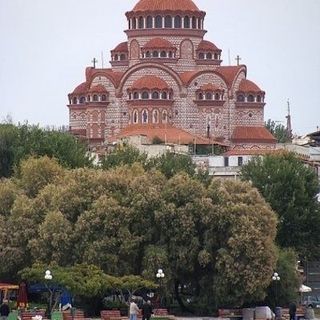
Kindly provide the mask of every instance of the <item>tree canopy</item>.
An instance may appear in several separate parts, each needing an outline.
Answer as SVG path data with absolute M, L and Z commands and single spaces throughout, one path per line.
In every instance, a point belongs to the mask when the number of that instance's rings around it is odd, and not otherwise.
M 42 156 L 46 155 L 57 159 L 61 165 L 71 168 L 82 167 L 90 164 L 90 160 L 87 155 L 86 150 L 86 146 L 68 133 L 56 130 L 48 130 L 42 129 L 37 126 L 33 126 L 26 123 L 24 124 L 14 125 L 10 123 L 2 123 L 0 126 L 0 177 L 10 177 L 13 173 L 16 166 L 18 166 L 20 161 L 32 155 L 35 156 Z
M 279 221 L 277 237 L 277 241 L 281 248 L 293 248 L 301 257 L 319 259 L 320 255 L 320 215 L 319 204 L 316 197 L 319 191 L 319 183 L 316 173 L 309 167 L 305 166 L 303 162 L 292 153 L 285 152 L 274 154 L 270 154 L 263 157 L 257 157 L 244 166 L 241 171 L 243 179 L 249 181 L 256 187 L 278 215 Z
M 287 128 L 282 124 L 281 123 L 277 123 L 274 121 L 270 119 L 268 119 L 268 120 L 265 124 L 265 126 L 270 132 L 277 140 L 278 143 L 283 143 L 290 142 L 291 140 L 291 132 L 288 132 Z
M 181 172 L 167 176 L 156 169 L 145 170 L 140 163 L 107 170 L 85 168 L 63 169 L 54 158 L 31 158 L 22 162 L 12 179 L 0 180 L 0 199 L 6 199 L 0 206 L 0 276 L 13 278 L 19 270 L 32 266 L 35 261 L 44 265 L 55 265 L 61 268 L 74 268 L 75 273 L 82 272 L 81 265 L 95 266 L 91 271 L 100 276 L 106 275 L 122 279 L 130 291 L 134 290 L 130 284 L 136 280 L 130 276 L 139 276 L 146 280 L 155 281 L 155 271 L 160 267 L 165 271 L 164 293 L 176 296 L 183 305 L 185 293 L 193 296 L 192 305 L 203 303 L 207 306 L 213 307 L 226 303 L 241 305 L 244 301 L 264 298 L 277 258 L 274 242 L 277 222 L 276 216 L 257 191 L 248 183 L 237 181 L 214 181 L 204 183 L 196 177 Z

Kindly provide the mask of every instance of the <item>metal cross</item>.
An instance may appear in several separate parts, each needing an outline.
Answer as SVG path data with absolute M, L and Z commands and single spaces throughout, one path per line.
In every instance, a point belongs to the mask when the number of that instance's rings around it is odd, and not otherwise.
M 239 55 L 238 54 L 235 60 L 237 61 L 237 65 L 239 66 L 240 65 L 240 61 L 241 59 Z
M 93 65 L 93 68 L 96 68 L 96 63 L 99 61 L 95 58 L 94 57 L 92 61 Z

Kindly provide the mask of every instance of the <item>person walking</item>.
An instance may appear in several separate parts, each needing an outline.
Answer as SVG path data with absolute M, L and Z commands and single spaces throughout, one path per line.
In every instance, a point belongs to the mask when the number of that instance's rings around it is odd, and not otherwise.
M 312 304 L 309 304 L 307 308 L 305 310 L 305 318 L 306 320 L 310 320 L 315 319 L 315 315 Z
M 137 315 L 138 315 L 140 310 L 139 309 L 134 299 L 131 299 L 130 306 L 129 310 L 130 320 L 137 320 Z
M 295 319 L 296 317 L 296 306 L 295 302 L 291 302 L 289 305 L 289 312 L 290 320 L 297 320 Z
M 7 320 L 10 312 L 10 308 L 9 307 L 8 302 L 7 300 L 3 300 L 3 304 L 0 307 L 0 319 L 3 320 Z
M 147 302 L 143 304 L 142 309 L 142 320 L 150 320 L 150 318 L 153 312 L 152 309 L 151 301 L 149 299 Z

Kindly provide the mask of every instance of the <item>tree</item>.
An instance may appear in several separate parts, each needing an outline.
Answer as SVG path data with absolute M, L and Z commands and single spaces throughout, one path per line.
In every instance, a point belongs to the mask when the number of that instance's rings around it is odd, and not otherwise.
M 288 133 L 288 131 L 285 127 L 284 125 L 280 124 L 281 123 L 276 124 L 276 122 L 270 119 L 268 119 L 268 120 L 265 124 L 265 126 L 270 132 L 277 140 L 278 143 L 286 143 L 291 141 L 291 133 Z
M 279 219 L 279 223 L 277 237 L 277 241 L 280 247 L 285 248 L 294 248 L 302 258 L 305 257 L 318 259 L 320 256 L 320 221 L 319 206 L 317 203 L 316 198 L 319 188 L 319 182 L 315 173 L 311 168 L 307 167 L 293 153 L 284 152 L 276 154 L 270 154 L 263 157 L 259 157 L 255 158 L 242 168 L 241 174 L 243 179 L 251 182 L 256 187 L 278 215 Z

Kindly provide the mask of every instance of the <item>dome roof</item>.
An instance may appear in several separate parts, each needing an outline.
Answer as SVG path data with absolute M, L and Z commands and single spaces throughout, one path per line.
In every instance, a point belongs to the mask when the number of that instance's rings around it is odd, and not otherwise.
M 132 11 L 186 11 L 200 11 L 197 6 L 196 6 L 192 0 L 140 0 L 135 6 Z
M 206 40 L 202 40 L 199 44 L 197 50 L 215 51 L 221 51 L 221 49 L 217 48 L 219 47 L 215 47 L 217 46 L 211 42 Z
M 163 80 L 155 76 L 147 75 L 149 76 L 145 76 L 135 81 L 132 86 L 132 89 L 139 89 L 137 90 L 144 89 L 157 89 L 161 90 L 168 89 L 168 87 L 167 83 Z
M 240 83 L 239 87 L 239 91 L 246 92 L 252 92 L 259 93 L 263 92 L 255 83 L 249 80 L 245 79 L 243 79 Z
M 154 38 L 149 41 L 142 47 L 145 49 L 161 49 L 174 48 L 173 44 L 167 40 L 166 40 L 162 38 Z
M 73 94 L 83 94 L 87 92 L 87 89 L 88 87 L 86 82 L 81 83 L 79 86 L 76 87 L 72 93 Z
M 101 84 L 97 84 L 99 85 L 96 85 L 90 88 L 89 91 L 91 93 L 103 93 L 107 92 L 106 88 Z
M 124 52 L 128 52 L 128 42 L 123 42 L 119 44 L 111 51 Z

